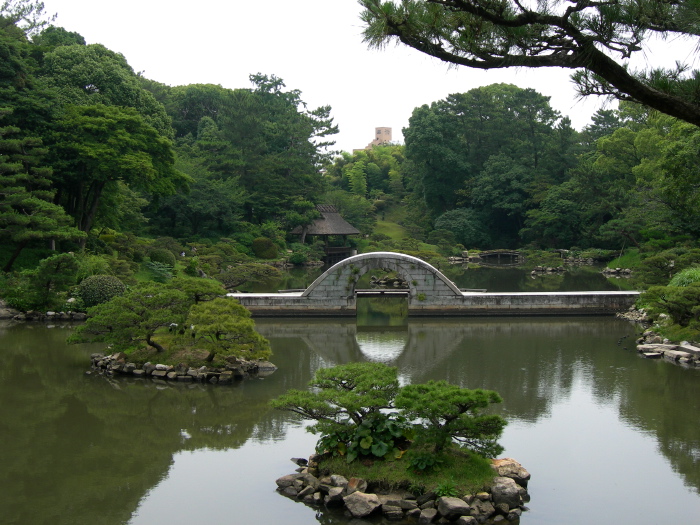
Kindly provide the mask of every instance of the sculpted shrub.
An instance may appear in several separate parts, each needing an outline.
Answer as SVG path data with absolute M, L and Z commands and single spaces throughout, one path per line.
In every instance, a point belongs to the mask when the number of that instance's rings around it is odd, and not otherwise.
M 116 277 L 111 275 L 93 275 L 85 279 L 78 285 L 77 294 L 82 300 L 85 307 L 91 307 L 108 301 L 114 297 L 121 295 L 126 291 L 126 287 L 122 281 Z
M 165 265 L 172 267 L 171 268 L 175 266 L 176 260 L 174 254 L 170 250 L 163 248 L 157 248 L 152 250 L 148 254 L 151 262 L 155 263 L 159 263 Z
M 264 259 L 275 259 L 278 255 L 278 249 L 274 242 L 268 238 L 264 237 L 259 237 L 254 240 L 252 245 L 252 249 L 256 257 Z

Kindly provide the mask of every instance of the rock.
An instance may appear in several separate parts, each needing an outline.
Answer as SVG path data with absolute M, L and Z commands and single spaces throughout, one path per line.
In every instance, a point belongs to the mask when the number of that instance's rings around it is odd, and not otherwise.
M 314 493 L 315 493 L 315 489 L 312 485 L 308 485 L 305 487 L 300 491 L 299 492 L 297 496 L 298 499 L 305 499 L 307 496 L 312 498 Z
M 324 503 L 328 506 L 339 506 L 343 504 L 343 487 L 331 487 L 328 492 L 324 499 Z
M 298 492 L 296 488 L 292 486 L 288 486 L 283 489 L 281 489 L 282 493 L 290 497 L 294 497 L 295 498 L 297 496 Z
M 345 491 L 347 495 L 357 492 L 365 492 L 367 489 L 367 483 L 364 479 L 352 477 L 347 483 Z
M 496 477 L 493 482 L 491 492 L 494 505 L 498 507 L 501 503 L 507 506 L 503 515 L 507 515 L 509 509 L 516 508 L 521 504 L 520 487 L 512 478 L 506 477 Z
M 298 474 L 296 478 L 302 480 L 304 485 L 313 487 L 315 491 L 319 488 L 320 482 L 316 477 L 311 474 L 307 473 Z
M 151 374 L 152 377 L 160 378 L 164 378 L 166 377 L 168 372 L 164 370 L 153 370 Z
M 177 372 L 172 371 L 168 371 L 170 372 L 167 372 L 166 377 L 170 380 L 176 380 L 178 376 Z
M 0 300 L 0 319 L 12 319 L 21 314 L 20 311 L 13 308 L 7 306 L 4 300 Z
M 426 525 L 431 523 L 435 520 L 438 515 L 438 511 L 433 508 L 427 509 L 422 510 L 420 515 L 418 519 L 418 525 Z
M 376 494 L 370 494 L 359 492 L 355 492 L 343 498 L 343 500 L 348 510 L 353 517 L 359 518 L 367 516 L 381 506 L 381 504 Z
M 437 500 L 437 496 L 434 492 L 430 491 L 423 494 L 417 498 L 416 502 L 419 507 L 421 507 L 426 503 L 429 501 Z
M 456 519 L 461 516 L 470 515 L 471 513 L 471 508 L 466 502 L 459 498 L 453 497 L 440 497 L 437 502 L 437 509 L 440 515 L 451 521 Z
M 404 520 L 404 514 L 403 509 L 397 506 L 386 505 L 382 505 L 382 512 L 385 517 L 389 520 L 395 521 Z
M 389 499 L 382 504 L 384 505 L 391 506 L 395 506 L 400 508 L 405 511 L 414 509 L 418 508 L 417 504 L 415 500 L 399 499 Z
M 479 523 L 483 523 L 491 517 L 495 513 L 495 509 L 493 505 L 490 501 L 485 501 L 477 498 L 471 506 L 471 515 L 477 518 Z
M 297 465 L 300 466 L 307 466 L 308 464 L 308 460 L 304 458 L 291 458 L 291 461 Z
M 497 472 L 498 476 L 512 478 L 519 486 L 526 488 L 531 475 L 519 462 L 511 458 L 492 459 L 492 468 Z
M 522 513 L 522 510 L 518 508 L 519 509 L 514 509 L 510 510 L 506 518 L 509 521 L 513 521 L 517 520 L 521 517 Z
M 348 484 L 348 480 L 343 476 L 337 475 L 332 475 L 331 478 L 331 482 L 333 486 L 345 488 Z
M 495 509 L 498 514 L 503 516 L 507 516 L 510 510 L 509 504 L 505 503 L 497 503 L 499 504 L 495 504 Z
M 471 516 L 462 516 L 454 523 L 457 525 L 477 525 L 478 523 L 477 519 L 475 517 Z
M 292 485 L 295 480 L 297 479 L 297 475 L 295 474 L 289 474 L 291 475 L 286 475 L 279 478 L 276 481 L 278 488 L 284 488 Z

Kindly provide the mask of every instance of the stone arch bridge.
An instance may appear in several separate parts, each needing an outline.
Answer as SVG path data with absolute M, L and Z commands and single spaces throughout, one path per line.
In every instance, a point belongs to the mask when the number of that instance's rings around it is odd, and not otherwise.
M 408 283 L 407 295 L 409 316 L 518 315 L 607 315 L 629 308 L 637 298 L 638 292 L 612 292 L 608 291 L 592 292 L 542 292 L 496 293 L 462 291 L 441 272 L 423 260 L 408 255 L 390 252 L 374 252 L 352 256 L 338 263 L 327 270 L 302 292 L 260 293 L 233 293 L 228 295 L 237 299 L 256 316 L 290 317 L 307 316 L 323 317 L 332 316 L 352 316 L 356 314 L 357 290 L 356 285 L 360 277 L 369 271 L 379 269 L 393 270 Z

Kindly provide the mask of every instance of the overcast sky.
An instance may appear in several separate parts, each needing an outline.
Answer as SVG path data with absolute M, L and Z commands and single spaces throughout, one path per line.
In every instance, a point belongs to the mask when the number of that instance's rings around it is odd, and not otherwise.
M 408 48 L 391 46 L 383 50 L 369 50 L 362 40 L 362 25 L 359 19 L 360 7 L 356 0 L 201 0 L 188 2 L 165 0 L 44 0 L 46 11 L 58 15 L 55 25 L 80 33 L 88 43 L 99 43 L 124 55 L 133 69 L 148 78 L 172 86 L 199 83 L 218 84 L 226 88 L 250 88 L 249 75 L 258 72 L 282 78 L 288 89 L 297 89 L 310 108 L 329 104 L 340 132 L 336 137 L 336 148 L 348 151 L 366 146 L 374 137 L 374 127 L 384 126 L 393 128 L 393 141 L 403 142 L 401 128 L 406 127 L 413 108 L 444 98 L 448 95 L 499 82 L 511 83 L 523 88 L 530 87 L 551 98 L 551 106 L 572 119 L 574 127 L 581 129 L 604 101 L 596 98 L 577 100 L 567 71 L 559 69 L 484 71 L 452 67 Z

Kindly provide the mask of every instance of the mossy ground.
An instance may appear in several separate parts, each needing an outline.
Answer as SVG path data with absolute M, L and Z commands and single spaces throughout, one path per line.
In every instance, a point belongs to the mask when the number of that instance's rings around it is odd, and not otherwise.
M 409 468 L 409 462 L 406 455 L 397 460 L 363 460 L 359 459 L 348 464 L 344 457 L 334 457 L 324 458 L 318 467 L 323 474 L 338 474 L 347 478 L 354 477 L 365 479 L 374 490 L 407 490 L 416 494 L 437 490 L 441 487 L 451 487 L 458 495 L 475 494 L 490 486 L 495 474 L 491 466 L 491 461 L 478 455 L 454 448 L 444 454 L 443 462 L 437 469 L 426 472 L 415 472 Z
M 145 345 L 124 350 L 131 361 L 141 365 L 148 362 L 170 365 L 184 364 L 189 367 L 198 368 L 202 366 L 220 368 L 235 361 L 236 357 L 216 354 L 211 361 L 206 361 L 209 351 L 195 346 L 182 336 L 170 332 L 165 329 L 157 333 L 153 339 L 164 347 L 165 351 L 159 352 L 152 348 Z

